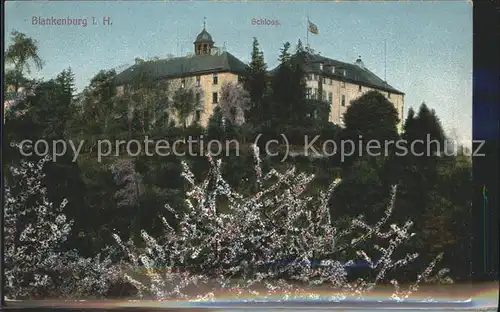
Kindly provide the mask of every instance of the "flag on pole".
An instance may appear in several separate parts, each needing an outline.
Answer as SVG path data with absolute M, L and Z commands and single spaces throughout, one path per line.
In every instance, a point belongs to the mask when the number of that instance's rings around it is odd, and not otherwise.
M 313 34 L 319 34 L 319 31 L 317 26 L 309 20 L 308 21 L 308 26 L 309 32 L 311 32 Z

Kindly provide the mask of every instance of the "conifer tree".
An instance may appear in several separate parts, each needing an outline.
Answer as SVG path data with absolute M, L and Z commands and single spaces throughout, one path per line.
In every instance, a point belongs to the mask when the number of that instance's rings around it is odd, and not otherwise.
M 257 121 L 258 120 L 258 116 L 264 114 L 263 99 L 266 90 L 267 80 L 267 66 L 264 60 L 264 53 L 260 50 L 257 38 L 254 38 L 248 75 L 245 79 L 244 84 L 244 88 L 250 93 L 251 106 L 248 114 L 249 119 Z
M 296 48 L 296 54 L 300 54 L 305 52 L 303 45 L 301 40 L 299 38 Z
M 292 58 L 293 62 L 293 77 L 291 89 L 293 93 L 293 100 L 291 104 L 292 118 L 292 122 L 296 124 L 300 124 L 305 125 L 307 116 L 313 117 L 315 109 L 311 109 L 308 105 L 306 98 L 306 81 L 305 77 L 306 55 L 304 50 L 302 44 L 301 40 L 299 39 L 296 47 L 296 51 Z
M 282 49 L 280 50 L 281 52 L 279 59 L 280 65 L 288 65 L 291 57 L 290 50 L 289 52 L 290 46 L 291 46 L 289 42 L 285 42 Z
M 275 73 L 272 81 L 273 101 L 273 116 L 277 123 L 282 125 L 291 124 L 295 126 L 303 124 L 307 114 L 306 109 L 305 86 L 304 60 L 304 54 L 300 53 L 296 53 L 292 55 L 289 51 L 290 47 L 290 43 L 286 42 L 281 50 L 281 54 L 279 58 L 280 62 L 279 66 Z
M 413 108 L 409 110 L 404 126 L 403 139 L 407 141 L 408 153 L 397 158 L 399 186 L 396 204 L 397 209 L 396 218 L 410 218 L 414 220 L 416 231 L 423 233 L 414 243 L 416 247 L 431 253 L 435 253 L 443 251 L 451 245 L 458 246 L 454 238 L 460 233 L 454 232 L 451 215 L 463 213 L 463 207 L 467 207 L 467 203 L 453 199 L 458 197 L 447 192 L 450 186 L 444 186 L 449 183 L 447 175 L 454 175 L 457 171 L 462 171 L 458 166 L 454 157 L 443 157 L 444 144 L 446 137 L 436 112 L 423 103 L 416 114 Z M 465 180 L 457 179 L 454 184 L 459 185 Z

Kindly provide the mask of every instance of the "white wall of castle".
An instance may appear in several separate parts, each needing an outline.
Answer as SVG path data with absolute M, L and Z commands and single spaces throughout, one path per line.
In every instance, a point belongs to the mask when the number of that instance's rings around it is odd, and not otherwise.
M 209 73 L 211 74 L 198 75 L 180 78 L 167 79 L 165 84 L 170 103 L 172 101 L 175 90 L 182 87 L 193 90 L 195 94 L 200 93 L 200 105 L 186 121 L 189 126 L 198 116 L 199 118 L 198 122 L 202 127 L 206 127 L 210 118 L 211 117 L 216 106 L 219 105 L 221 97 L 221 88 L 224 83 L 238 83 L 238 75 L 231 73 Z M 178 117 L 174 111 L 169 111 L 169 118 L 178 124 Z M 118 95 L 123 94 L 123 85 L 116 88 Z M 217 93 L 217 103 L 214 103 L 214 93 Z
M 369 91 L 375 90 L 383 94 L 396 108 L 400 121 L 397 128 L 401 132 L 404 119 L 404 95 L 392 93 L 382 90 L 353 83 L 327 78 L 323 78 L 323 90 L 324 98 L 330 105 L 330 114 L 328 120 L 333 123 L 338 125 L 343 126 L 343 115 L 353 100 L 357 99 L 364 94 Z M 199 117 L 199 123 L 202 127 L 206 127 L 211 116 L 216 106 L 220 103 L 221 87 L 224 83 L 238 83 L 238 75 L 231 73 L 216 73 L 217 83 L 214 83 L 214 73 L 202 75 L 171 79 L 166 84 L 171 101 L 175 90 L 181 87 L 184 82 L 184 88 L 192 88 L 196 93 L 200 93 L 200 102 L 199 113 L 195 112 L 187 119 L 187 124 L 189 124 Z M 311 75 L 311 79 L 306 80 L 307 88 L 311 88 L 311 93 L 313 97 L 317 98 L 318 86 L 318 75 Z M 171 119 L 177 121 L 176 112 L 170 112 Z M 217 93 L 218 103 L 214 103 L 214 93 Z M 123 88 L 118 86 L 118 92 L 123 93 Z
M 398 126 L 398 130 L 401 131 L 404 118 L 404 95 L 391 93 L 386 91 L 361 85 L 323 77 L 323 92 L 324 98 L 330 105 L 330 115 L 328 120 L 333 123 L 338 125 L 343 126 L 343 115 L 353 100 L 357 99 L 364 94 L 369 91 L 375 90 L 383 94 L 396 108 L 400 120 Z M 318 75 L 311 75 L 311 79 L 306 80 L 307 88 L 310 88 L 312 96 L 317 98 L 318 87 L 319 79 Z M 344 105 L 342 100 L 344 96 Z

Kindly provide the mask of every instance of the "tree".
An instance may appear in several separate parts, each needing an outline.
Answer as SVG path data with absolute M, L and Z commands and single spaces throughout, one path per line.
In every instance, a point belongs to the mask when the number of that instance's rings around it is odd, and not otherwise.
M 16 72 L 14 85 L 16 92 L 19 87 L 20 82 L 23 81 L 20 78 L 26 70 L 29 75 L 31 72 L 30 61 L 34 63 L 35 67 L 38 69 L 43 69 L 43 62 L 38 53 L 38 45 L 37 41 L 27 36 L 23 33 L 13 30 L 10 37 L 12 44 L 7 49 L 5 53 L 5 62 L 14 66 L 14 71 Z
M 249 93 L 244 89 L 242 85 L 238 84 L 228 83 L 224 83 L 221 88 L 221 98 L 220 107 L 225 119 L 233 125 L 240 126 L 245 122 L 245 112 L 249 107 L 250 100 Z
M 79 135 L 93 146 L 100 135 L 109 134 L 113 123 L 116 121 L 114 113 L 114 98 L 116 94 L 116 90 L 113 81 L 117 73 L 113 70 L 101 70 L 92 78 L 89 85 L 83 92 L 83 100 L 81 113 L 74 117 L 79 119 L 79 123 L 75 126 L 74 133 Z
M 183 87 L 177 89 L 174 93 L 172 103 L 172 107 L 175 111 L 180 122 L 183 128 L 186 128 L 188 119 L 200 105 L 200 101 L 197 99 L 195 91 L 190 88 L 181 88 Z
M 35 91 L 35 95 L 30 102 L 31 108 L 28 113 L 29 117 L 34 124 L 32 125 L 39 128 L 38 136 L 47 139 L 61 139 L 65 137 L 67 126 L 66 124 L 71 115 L 72 87 L 72 83 L 71 78 L 65 77 L 68 73 L 64 70 L 57 78 L 40 84 Z
M 15 105 L 15 110 L 11 108 L 11 114 L 16 114 L 19 118 L 22 114 L 22 118 L 12 119 L 7 126 L 10 130 L 8 132 L 11 140 L 20 141 L 26 139 L 38 139 L 53 140 L 65 138 L 67 127 L 66 123 L 71 118 L 71 109 L 74 78 L 70 69 L 65 70 L 52 80 L 34 83 L 26 88 L 20 88 L 23 92 L 16 94 L 16 99 L 12 100 Z
M 302 42 L 299 38 L 297 45 L 296 46 L 296 54 L 301 54 L 305 52 L 305 50 L 303 46 Z
M 249 93 L 251 104 L 249 112 L 249 119 L 257 121 L 259 115 L 262 115 L 263 111 L 263 98 L 266 91 L 267 83 L 267 66 L 264 60 L 263 52 L 260 50 L 257 38 L 254 38 L 252 47 L 251 60 L 248 75 L 244 81 L 244 87 Z
M 305 74 L 303 69 L 305 58 L 305 54 L 295 54 L 292 56 L 289 51 L 290 43 L 287 42 L 281 50 L 280 63 L 273 76 L 271 85 L 272 91 L 272 111 L 271 116 L 275 121 L 275 123 L 282 124 L 303 125 L 308 118 L 307 115 L 309 109 L 306 103 L 306 93 Z
M 218 105 L 216 108 L 215 106 L 213 113 L 208 122 L 206 129 L 206 134 L 208 138 L 216 140 L 223 141 L 224 139 L 225 125 L 223 119 L 224 119 L 224 115 L 221 108 Z
M 382 157 L 377 158 L 368 156 L 364 156 L 353 162 L 353 164 L 344 169 L 343 182 L 338 189 L 333 195 L 330 201 L 330 206 L 334 214 L 340 216 L 348 216 L 349 219 L 363 215 L 369 223 L 375 222 L 385 208 L 390 199 L 388 195 L 391 187 L 391 185 L 384 180 L 384 168 L 385 163 Z M 360 192 L 363 192 L 363 197 L 359 196 Z
M 423 102 L 419 109 L 418 113 L 413 122 L 412 127 L 408 127 L 408 131 L 405 131 L 410 139 L 416 139 L 423 140 L 424 144 L 418 146 L 416 152 L 420 153 L 425 151 L 427 156 L 433 157 L 432 153 L 440 156 L 444 149 L 444 142 L 447 140 L 441 123 L 435 111 L 428 108 L 426 104 Z M 438 144 L 427 144 L 435 140 Z M 428 145 L 432 149 L 426 151 Z
M 70 67 L 69 69 L 64 70 L 57 76 L 55 80 L 58 86 L 59 90 L 59 94 L 58 96 L 61 104 L 62 104 L 59 108 L 59 114 L 56 114 L 64 120 L 62 135 L 66 136 L 67 132 L 68 122 L 73 114 L 73 112 L 75 109 L 73 105 L 73 97 L 75 89 L 75 76 Z
M 400 192 L 409 192 L 408 195 L 409 204 L 416 207 L 411 211 L 420 214 L 418 209 L 424 209 L 428 206 L 429 196 L 429 187 L 436 184 L 438 177 L 438 163 L 442 161 L 440 156 L 443 149 L 446 138 L 439 120 L 434 111 L 429 109 L 426 104 L 422 104 L 417 115 L 415 115 L 414 110 L 410 110 L 406 121 L 404 127 L 403 139 L 407 140 L 407 145 L 411 147 L 413 145 L 413 149 L 403 157 L 398 157 L 396 160 L 399 167 L 401 187 Z M 402 201 L 406 200 L 407 196 L 401 195 L 400 198 Z M 424 143 L 420 144 L 412 144 L 418 140 Z M 434 140 L 434 144 L 429 144 Z
M 136 162 L 132 159 L 116 159 L 111 166 L 111 170 L 113 174 L 115 182 L 119 188 L 114 195 L 114 199 L 117 200 L 117 208 L 125 215 L 134 216 L 131 223 L 132 226 L 128 232 L 137 229 L 137 220 L 141 207 L 140 208 L 141 197 L 144 193 L 143 176 L 136 171 Z M 130 220 L 125 219 L 128 225 L 130 225 Z
M 165 130 L 168 124 L 168 95 L 169 83 L 164 80 L 154 80 L 148 71 L 144 70 L 139 72 L 136 76 L 132 84 L 130 85 L 124 97 L 120 97 L 121 105 L 122 109 L 125 109 L 129 125 L 129 133 L 134 120 L 139 128 L 137 130 L 143 135 L 155 133 L 160 133 Z
M 394 140 L 398 138 L 397 125 L 399 121 L 397 110 L 390 101 L 386 99 L 384 95 L 377 91 L 369 91 L 357 99 L 351 102 L 351 104 L 344 115 L 344 122 L 346 130 L 354 137 L 362 134 L 363 140 L 378 140 L 382 143 L 385 140 Z
M 290 118 L 289 96 L 291 92 L 290 85 L 290 79 L 292 75 L 291 63 L 290 60 L 291 56 L 289 51 L 290 43 L 286 42 L 281 50 L 281 53 L 279 59 L 280 64 L 273 74 L 271 83 L 272 95 L 272 105 L 268 116 L 272 121 L 274 127 L 277 124 L 284 124 L 291 119 Z
M 292 101 L 290 103 L 290 108 L 292 112 L 292 120 L 293 124 L 306 124 L 308 118 L 313 118 L 317 117 L 319 112 L 315 108 L 311 109 L 308 104 L 309 104 L 306 99 L 306 74 L 304 70 L 307 59 L 307 55 L 302 46 L 300 39 L 299 38 L 297 45 L 295 54 L 291 57 L 293 75 L 292 73 L 291 89 L 293 93 Z
M 443 155 L 444 145 L 447 139 L 435 111 L 429 108 L 426 104 L 422 104 L 417 114 L 413 109 L 409 110 L 404 126 L 403 138 L 407 141 L 407 147 L 416 142 L 409 154 L 395 158 L 398 168 L 398 180 L 399 185 L 396 205 L 397 209 L 396 218 L 413 218 L 416 230 L 422 233 L 419 240 L 414 241 L 416 249 L 428 252 L 447 252 L 445 260 L 454 270 L 455 275 L 464 277 L 467 273 L 467 264 L 470 258 L 466 257 L 465 246 L 470 244 L 469 238 L 464 236 L 468 223 L 463 221 L 470 218 L 470 207 L 472 199 L 471 188 L 471 160 L 466 156 L 461 154 L 449 156 Z M 452 260 L 452 255 L 462 254 L 462 256 Z M 458 224 L 457 219 L 463 220 Z
M 134 160 L 130 159 L 119 159 L 111 165 L 111 170 L 113 173 L 116 184 L 122 187 L 116 192 L 115 197 L 118 201 L 118 208 L 127 206 L 138 207 L 140 203 L 139 199 L 143 192 L 142 180 L 142 176 L 136 172 Z
M 289 62 L 291 58 L 290 50 L 290 46 L 291 46 L 289 42 L 285 42 L 282 49 L 281 50 L 280 49 L 281 53 L 279 57 L 279 61 L 281 65 L 285 65 L 290 64 Z
M 4 125 L 8 119 L 12 121 L 18 120 L 18 117 L 24 116 L 27 112 L 29 108 L 31 99 L 34 95 L 34 91 L 37 86 L 37 81 L 29 81 L 26 85 L 26 87 L 20 88 L 15 92 L 8 94 L 5 99 L 4 106 Z M 14 134 L 18 131 L 13 131 L 15 132 L 10 134 Z
M 68 143 L 68 122 L 74 117 L 72 98 L 74 87 L 74 76 L 70 68 L 62 71 L 56 78 L 39 84 L 27 99 L 26 113 L 22 117 L 9 123 L 7 132 L 11 140 L 18 142 L 25 139 L 30 139 L 34 142 L 41 140 L 48 142 L 46 154 L 53 155 L 57 152 L 57 156 L 43 166 L 45 176 L 43 182 L 47 189 L 47 199 L 52 202 L 60 202 L 65 199 L 70 202 L 66 208 L 66 215 L 73 219 L 87 208 L 84 203 L 85 195 L 85 185 L 80 176 L 81 172 L 76 157 Z M 12 165 L 20 163 L 19 152 L 9 154 Z M 75 247 L 74 236 L 64 243 L 69 246 Z M 78 231 L 83 218 L 77 218 L 75 227 Z M 74 139 L 72 143 L 76 146 L 81 143 Z M 52 143 L 59 142 L 57 146 Z M 66 143 L 64 148 L 62 141 Z
M 353 101 L 344 114 L 343 118 L 345 126 L 343 137 L 355 143 L 352 159 L 359 157 L 360 153 L 365 155 L 368 150 L 366 145 L 368 141 L 378 142 L 378 146 L 370 145 L 370 151 L 371 155 L 380 154 L 389 157 L 392 155 L 393 148 L 388 145 L 389 141 L 395 142 L 399 137 L 397 127 L 399 120 L 397 110 L 390 101 L 386 99 L 384 95 L 377 91 L 370 91 Z
M 352 101 L 344 115 L 345 128 L 340 136 L 350 150 L 342 150 L 341 153 L 352 156 L 347 156 L 347 160 L 342 165 L 346 173 L 346 182 L 332 201 L 332 206 L 343 214 L 348 214 L 352 217 L 362 214 L 369 220 L 373 220 L 374 216 L 381 212 L 381 205 L 389 200 L 387 193 L 391 186 L 397 183 L 392 149 L 384 149 L 389 140 L 394 142 L 398 137 L 397 127 L 398 119 L 397 111 L 392 103 L 387 100 L 382 94 L 376 91 L 371 91 Z M 359 198 L 360 189 L 364 194 L 363 199 Z M 378 148 L 373 144 L 374 141 L 378 143 Z M 369 150 L 366 142 L 370 142 Z
M 7 100 L 12 100 L 15 98 L 17 91 L 19 90 L 15 87 L 20 85 L 24 86 L 29 87 L 30 80 L 25 77 L 21 72 L 14 70 L 6 70 L 3 81 L 4 87 L 4 98 Z

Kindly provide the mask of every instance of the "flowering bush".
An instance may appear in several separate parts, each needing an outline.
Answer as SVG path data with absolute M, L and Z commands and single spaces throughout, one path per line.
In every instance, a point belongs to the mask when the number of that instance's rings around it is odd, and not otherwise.
M 63 201 L 58 207 L 51 204 L 47 198 L 47 191 L 42 182 L 43 175 L 42 170 L 49 158 L 43 158 L 37 163 L 21 159 L 20 166 L 11 166 L 10 170 L 14 179 L 13 183 L 7 184 L 5 188 L 5 264 L 6 288 L 7 296 L 12 298 L 55 297 L 67 297 L 98 296 L 104 294 L 117 274 L 116 270 L 112 268 L 109 258 L 102 259 L 98 254 L 94 259 L 86 259 L 79 257 L 77 251 L 64 251 L 61 244 L 66 241 L 71 229 L 72 221 L 67 220 L 63 210 L 68 201 Z
M 76 251 L 66 251 L 61 248 L 71 229 L 72 222 L 67 220 L 63 210 L 67 202 L 55 207 L 47 199 L 47 190 L 42 186 L 43 167 L 48 158 L 41 159 L 38 163 L 22 160 L 19 167 L 10 166 L 14 181 L 5 187 L 5 262 L 6 288 L 8 296 L 17 298 L 50 297 L 93 297 L 105 295 L 109 288 L 122 277 L 142 294 L 159 299 L 214 295 L 217 290 L 248 291 L 255 293 L 263 289 L 285 294 L 302 289 L 310 289 L 317 285 L 328 285 L 341 294 L 361 294 L 371 290 L 386 278 L 389 271 L 409 264 L 418 255 L 410 254 L 398 260 L 393 260 L 396 249 L 415 234 L 408 232 L 412 222 L 399 226 L 386 224 L 392 212 L 395 192 L 383 218 L 374 225 L 368 225 L 360 218 L 353 219 L 349 227 L 340 231 L 332 220 L 326 202 L 341 180 L 335 180 L 326 191 L 317 196 L 306 196 L 305 189 L 315 176 L 297 172 L 292 168 L 283 173 L 272 170 L 264 175 L 261 170 L 259 152 L 254 146 L 257 191 L 254 195 L 245 197 L 231 188 L 221 176 L 221 161 L 210 158 L 211 170 L 203 182 L 198 183 L 185 162 L 183 175 L 190 185 L 186 200 L 187 208 L 184 212 L 174 211 L 166 204 L 166 209 L 173 217 L 170 221 L 161 216 L 166 231 L 164 236 L 153 238 L 145 231 L 141 232 L 145 246 L 136 246 L 130 241 L 125 243 L 115 234 L 115 239 L 127 255 L 121 268 L 112 264 L 110 258 L 98 255 L 92 259 L 81 258 Z M 372 279 L 364 278 L 351 283 L 348 279 L 348 269 L 354 261 L 340 261 L 340 253 L 348 249 L 356 250 L 360 259 L 366 262 L 374 273 Z M 446 270 L 440 271 L 431 277 L 439 255 L 404 293 L 396 281 L 391 281 L 395 288 L 393 299 L 403 300 L 416 290 L 419 283 L 441 280 Z M 369 255 L 357 247 L 370 239 L 386 240 L 387 246 L 373 246 L 380 254 L 374 263 Z M 226 214 L 220 211 L 221 200 L 226 201 L 230 210 Z
M 220 107 L 222 111 L 224 118 L 234 125 L 240 126 L 245 123 L 244 113 L 249 107 L 250 100 L 249 93 L 245 90 L 241 84 L 228 83 L 224 83 L 221 88 L 221 96 Z
M 25 88 L 21 87 L 11 98 L 4 102 L 4 124 L 7 115 L 12 114 L 17 117 L 23 116 L 27 111 L 26 109 L 20 109 L 18 104 L 24 103 L 28 97 L 34 95 L 33 91 L 34 87 Z
M 117 234 L 113 236 L 126 253 L 129 260 L 123 276 L 137 288 L 140 294 L 160 299 L 176 297 L 184 298 L 196 296 L 204 298 L 218 290 L 249 291 L 254 292 L 263 288 L 272 291 L 287 292 L 327 284 L 342 294 L 353 293 L 360 295 L 371 290 L 384 279 L 389 271 L 407 265 L 419 255 L 411 253 L 398 260 L 393 259 L 396 248 L 415 234 L 407 232 L 413 223 L 408 222 L 402 226 L 386 224 L 392 212 L 395 190 L 394 186 L 391 202 L 381 220 L 374 225 L 368 225 L 360 218 L 352 220 L 350 227 L 340 231 L 332 220 L 327 202 L 341 179 L 337 179 L 317 197 L 307 196 L 304 192 L 315 176 L 296 172 L 294 167 L 283 173 L 272 170 L 266 174 L 262 173 L 258 148 L 254 146 L 256 184 L 258 189 L 253 196 L 245 197 L 231 188 L 221 175 L 221 161 L 208 157 L 211 164 L 211 170 L 203 182 L 197 183 L 187 164 L 183 163 L 184 170 L 183 175 L 191 187 L 186 194 L 187 210 L 182 212 L 174 211 L 166 204 L 166 210 L 175 217 L 171 220 L 161 216 L 165 229 L 165 236 L 153 238 L 144 229 L 141 233 L 145 245 L 141 249 L 130 242 L 124 243 Z M 372 280 L 360 279 L 355 282 L 348 282 L 346 268 L 353 262 L 341 263 L 338 259 L 340 252 L 347 249 L 355 250 L 369 239 L 387 240 L 388 246 L 373 246 L 380 254 L 376 263 L 362 250 L 357 251 L 358 256 L 366 261 L 375 274 Z M 420 282 L 431 280 L 430 276 L 439 257 L 428 266 L 406 293 L 401 291 L 396 281 L 392 282 L 395 287 L 394 299 L 402 300 L 415 290 Z M 219 207 L 223 200 L 229 205 L 229 213 L 222 213 Z M 442 269 L 433 279 L 440 279 L 447 271 Z M 287 265 L 276 265 L 276 260 L 287 260 Z M 311 263 L 321 259 L 321 266 L 315 268 Z

